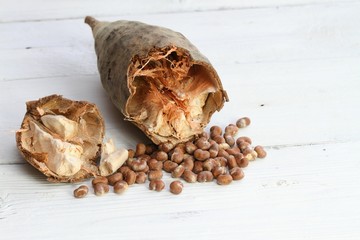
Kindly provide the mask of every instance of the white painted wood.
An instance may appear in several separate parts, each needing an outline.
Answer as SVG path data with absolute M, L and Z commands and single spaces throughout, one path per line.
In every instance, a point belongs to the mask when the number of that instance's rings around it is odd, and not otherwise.
M 0 0 L 0 22 L 33 21 L 39 21 L 51 19 L 57 20 L 71 18 L 82 18 L 87 15 L 106 16 L 110 16 L 165 13 L 172 13 L 188 11 L 202 11 L 217 10 L 240 9 L 288 6 L 296 6 L 333 3 L 333 0 L 294 0 L 290 1 L 282 0 L 243 0 L 239 1 L 235 0 L 224 0 L 220 1 L 216 0 L 153 0 L 150 2 L 146 0 L 126 1 L 118 1 L 110 0 L 96 1 L 76 0 L 78 1 L 64 0 L 60 1 L 34 0 L 30 1 L 24 0 L 13 1 L 9 0 Z M 353 0 L 343 0 L 337 2 L 356 2 Z
M 360 1 L 301 0 L 287 1 L 278 0 L 232 1 L 153 1 L 151 5 L 139 0 L 120 4 L 116 1 L 6 1 L 0 0 L 0 235 L 0 239 L 116 239 L 274 239 L 278 240 L 311 239 L 360 240 L 359 175 L 360 167 L 357 150 L 360 146 L 360 128 L 358 124 L 360 116 L 360 27 Z M 185 34 L 213 63 L 220 75 L 231 100 L 220 113 L 215 114 L 210 123 L 223 126 L 245 115 L 251 117 L 253 124 L 238 134 L 248 135 L 258 144 L 267 146 L 268 158 L 251 163 L 245 170 L 245 179 L 224 188 L 214 184 L 185 184 L 184 194 L 173 196 L 167 190 L 159 193 L 149 191 L 146 185 L 134 185 L 122 197 L 111 193 L 103 197 L 95 197 L 92 193 L 85 199 L 74 199 L 71 192 L 79 184 L 51 184 L 37 171 L 23 161 L 15 146 L 15 131 L 19 127 L 25 112 L 25 102 L 55 93 L 74 99 L 91 101 L 98 105 L 105 119 L 108 137 L 113 137 L 118 145 L 133 147 L 138 142 L 147 140 L 137 128 L 126 122 L 110 102 L 102 88 L 97 71 L 92 36 L 82 19 L 87 14 L 98 16 L 103 20 L 125 19 L 142 21 L 172 28 Z M 167 174 L 165 180 L 168 185 L 171 180 Z
M 242 181 L 223 187 L 210 183 L 185 184 L 184 192 L 177 196 L 170 194 L 167 189 L 160 193 L 148 191 L 147 185 L 133 185 L 122 197 L 111 193 L 102 197 L 97 197 L 91 193 L 84 199 L 74 199 L 71 192 L 79 184 L 51 184 L 46 182 L 45 178 L 26 164 L 1 166 L 0 171 L 1 198 L 0 225 L 3 239 L 72 239 L 79 238 L 96 239 L 100 237 L 104 239 L 238 239 L 267 239 L 287 240 L 292 239 L 337 239 L 358 239 L 360 235 L 358 230 L 360 226 L 360 209 L 358 205 L 360 194 L 358 188 L 360 181 L 358 176 L 360 166 L 354 149 L 359 149 L 360 142 L 341 144 L 329 144 L 313 146 L 289 147 L 269 150 L 269 158 L 253 162 L 245 170 L 246 177 Z M 171 182 L 167 174 L 165 178 L 166 183 Z

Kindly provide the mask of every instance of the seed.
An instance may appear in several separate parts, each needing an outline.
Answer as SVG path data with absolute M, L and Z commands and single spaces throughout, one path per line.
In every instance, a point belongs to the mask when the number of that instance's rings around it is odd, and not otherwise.
M 217 135 L 221 135 L 222 134 L 222 130 L 221 127 L 214 125 L 216 126 L 212 126 L 210 129 L 210 133 L 212 133 L 209 135 L 215 135 L 213 136 Z
M 190 157 L 185 158 L 181 165 L 183 165 L 185 169 L 192 170 L 193 170 L 194 166 L 194 158 L 192 156 L 188 156 Z
M 98 183 L 97 183 L 93 186 L 95 195 L 97 196 L 101 196 L 109 192 L 109 185 L 101 182 L 100 182 Z
M 202 137 L 203 137 L 207 139 L 211 138 L 210 137 L 208 133 L 204 131 L 205 132 L 203 132 L 197 136 Z
M 235 157 L 233 155 L 229 155 L 229 157 L 227 159 L 227 165 L 229 169 L 231 169 L 235 167 L 238 167 Z
M 203 166 L 203 169 L 207 171 L 211 171 L 215 166 L 219 166 L 220 164 L 212 158 L 210 158 L 204 162 L 202 166 Z
M 145 183 L 147 176 L 145 172 L 138 172 L 137 174 L 136 172 L 136 177 L 135 181 L 138 185 L 139 184 Z
M 221 135 L 217 135 L 212 138 L 216 143 L 220 144 L 225 143 L 225 141 L 224 137 L 221 136 Z
M 223 157 L 227 158 L 229 155 L 229 153 L 224 149 L 219 149 L 217 157 Z
M 245 117 L 238 119 L 236 123 L 236 126 L 239 128 L 243 128 L 249 126 L 251 122 L 249 118 L 248 117 Z
M 135 160 L 133 161 L 132 161 L 130 165 L 133 171 L 137 172 L 145 170 L 147 166 L 147 162 L 144 160 Z
M 99 177 L 95 177 L 92 181 L 92 184 L 93 186 L 97 184 L 97 183 L 101 183 L 108 184 L 108 180 L 107 177 L 103 176 L 97 176 Z
M 171 155 L 171 161 L 175 162 L 179 164 L 183 161 L 184 157 L 184 153 L 181 148 L 176 147 Z
M 136 145 L 135 156 L 136 157 L 137 157 L 141 155 L 145 154 L 146 150 L 146 148 L 145 144 L 141 143 L 139 143 Z
M 129 186 L 127 182 L 122 180 L 117 182 L 116 182 L 114 186 L 114 192 L 118 194 L 121 194 L 127 190 Z
M 146 154 L 143 154 L 139 156 L 138 155 L 137 160 L 141 161 L 142 160 L 146 162 L 151 159 L 151 156 Z
M 237 162 L 238 166 L 242 168 L 244 168 L 248 166 L 249 162 L 250 161 L 246 158 L 243 158 L 238 161 Z
M 265 158 L 267 154 L 265 150 L 264 150 L 262 146 L 257 146 L 253 149 L 256 151 L 258 159 L 259 158 Z
M 191 171 L 192 170 L 187 170 L 187 168 L 182 175 L 182 177 L 185 181 L 189 183 L 193 183 L 197 181 L 197 174 Z
M 178 165 L 178 164 L 169 160 L 168 160 L 164 162 L 163 167 L 164 171 L 168 172 L 169 173 L 173 171 Z
M 135 156 L 135 151 L 132 149 L 128 149 L 128 158 L 134 158 Z
M 129 185 L 133 185 L 135 183 L 136 179 L 136 173 L 134 171 L 130 170 L 124 174 L 124 179 L 128 184 Z
M 221 149 L 225 150 L 230 148 L 230 145 L 226 143 L 222 143 L 218 144 L 219 146 L 219 151 Z
M 189 154 L 193 154 L 194 152 L 197 148 L 197 146 L 193 143 L 189 141 L 190 142 L 186 142 L 185 147 L 186 152 Z
M 212 181 L 214 177 L 213 176 L 212 172 L 210 171 L 204 171 L 200 172 L 197 176 L 197 181 L 202 183 L 203 182 L 208 182 Z
M 231 177 L 232 175 L 233 180 L 242 180 L 240 179 L 244 178 L 244 174 L 243 170 L 239 167 L 235 167 L 231 169 L 230 172 Z
M 131 171 L 131 168 L 127 166 L 121 166 L 118 170 L 118 172 L 122 173 L 123 177 L 128 171 Z
M 107 177 L 109 185 L 114 186 L 115 183 L 119 181 L 123 180 L 123 176 L 122 173 L 116 172 L 118 173 L 115 173 Z
M 168 142 L 164 143 L 163 143 L 159 145 L 159 150 L 164 151 L 166 153 L 168 153 L 172 148 L 173 150 L 174 146 L 172 143 Z
M 219 166 L 215 167 L 214 167 L 212 171 L 214 178 L 216 178 L 220 175 L 228 173 L 227 172 L 226 167 L 222 166 L 217 167 Z
M 210 156 L 212 158 L 216 157 L 218 155 L 219 149 L 218 145 L 216 142 L 212 144 L 209 150 Z
M 181 193 L 183 188 L 183 184 L 178 180 L 174 181 L 170 184 L 170 192 L 174 194 L 176 194 L 176 195 Z
M 203 150 L 208 150 L 210 148 L 210 144 L 206 138 L 202 137 L 198 139 L 195 143 L 196 147 Z
M 171 174 L 171 175 L 173 178 L 177 178 L 181 177 L 185 170 L 185 167 L 182 165 L 180 165 L 174 169 Z
M 244 150 L 248 148 L 250 148 L 251 144 L 250 146 L 250 143 L 244 141 L 240 141 L 238 145 L 239 148 L 242 153 L 244 153 Z
M 242 137 L 237 138 L 236 143 L 239 147 L 239 145 L 241 141 L 248 142 L 250 144 L 252 144 L 252 140 L 248 137 L 244 136 L 240 136 Z
M 248 159 L 246 160 L 252 161 L 256 159 L 257 157 L 257 152 L 253 150 L 249 153 L 248 154 L 244 154 L 245 157 L 244 158 Z
M 233 136 L 228 134 L 225 134 L 224 137 L 226 143 L 231 147 L 233 147 L 235 143 L 235 140 Z
M 195 160 L 196 159 L 200 161 L 203 161 L 209 158 L 210 157 L 210 153 L 209 152 L 205 150 L 197 149 L 194 153 Z
M 217 157 L 213 159 L 217 162 L 218 162 L 218 165 L 225 167 L 227 166 L 227 158 L 223 157 Z
M 233 124 L 229 124 L 225 129 L 225 133 L 226 135 L 235 136 L 238 131 L 238 127 L 237 126 Z
M 233 155 L 241 153 L 239 148 L 238 147 L 234 147 L 232 148 L 226 149 L 226 152 L 230 154 L 231 155 Z
M 89 190 L 87 186 L 86 185 L 82 185 L 80 186 L 76 189 L 75 189 L 73 193 L 75 198 L 83 198 L 88 194 L 88 190 Z
M 157 180 L 161 179 L 163 175 L 162 170 L 153 170 L 149 171 L 148 175 L 148 179 L 151 181 L 152 180 Z
M 222 185 L 229 185 L 232 181 L 233 180 L 231 175 L 229 174 L 222 174 L 218 176 L 217 179 L 217 184 Z
M 203 162 L 199 161 L 194 161 L 194 167 L 192 171 L 197 174 L 198 173 L 202 171 L 203 171 Z
M 157 148 L 157 146 L 153 144 L 149 144 L 145 146 L 147 147 L 146 148 L 145 153 L 149 155 L 151 155 Z
M 149 184 L 149 188 L 150 190 L 154 190 L 158 192 L 162 191 L 165 187 L 165 183 L 161 180 L 151 180 Z
M 164 161 L 168 160 L 168 154 L 164 151 L 157 151 L 156 153 L 155 151 L 154 158 L 157 159 L 159 161 Z
M 158 161 L 155 159 L 150 159 L 147 163 L 149 167 L 150 170 L 161 170 L 163 167 L 163 162 L 159 161 Z

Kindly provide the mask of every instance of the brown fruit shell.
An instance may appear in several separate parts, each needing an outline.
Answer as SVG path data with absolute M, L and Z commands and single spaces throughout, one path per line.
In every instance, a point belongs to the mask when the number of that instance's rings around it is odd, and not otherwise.
M 28 162 L 46 176 L 48 181 L 53 182 L 78 182 L 83 180 L 92 176 L 98 175 L 98 168 L 96 165 L 96 161 L 99 156 L 101 145 L 104 135 L 104 121 L 96 105 L 85 101 L 74 101 L 64 98 L 59 95 L 51 95 L 35 101 L 26 102 L 27 110 L 21 125 L 21 129 L 16 132 L 16 141 L 18 150 L 25 159 Z M 91 118 L 92 123 L 98 132 L 91 147 L 95 148 L 96 154 L 94 154 L 85 160 L 78 172 L 71 176 L 60 176 L 48 168 L 46 164 L 48 160 L 47 153 L 43 152 L 33 152 L 28 149 L 22 139 L 24 133 L 29 130 L 29 121 L 41 122 L 40 118 L 45 114 L 53 114 L 66 116 L 67 118 L 77 122 L 85 115 L 87 118 Z M 56 138 L 61 138 L 55 134 L 54 134 Z
M 88 16 L 84 20 L 92 29 L 95 42 L 95 50 L 97 55 L 99 72 L 103 86 L 114 104 L 123 114 L 127 120 L 131 121 L 138 127 L 156 144 L 167 142 L 175 144 L 193 139 L 195 135 L 200 134 L 208 123 L 213 113 L 220 110 L 228 99 L 226 92 L 223 88 L 219 77 L 209 61 L 195 46 L 180 33 L 161 27 L 149 25 L 140 22 L 130 21 L 102 22 Z M 193 116 L 187 105 L 192 99 L 207 90 L 203 105 L 199 104 L 201 109 L 201 114 Z M 154 122 L 158 123 L 159 114 L 162 110 L 167 119 L 174 120 L 176 124 L 169 124 L 168 130 L 160 127 L 155 132 L 150 125 L 144 121 L 148 118 L 150 123 Z M 172 111 L 166 110 L 165 103 L 162 108 L 163 99 L 175 102 L 179 107 Z M 186 131 L 181 131 L 183 122 L 177 114 L 183 114 L 186 119 Z M 180 94 L 189 94 L 188 98 L 177 99 L 177 90 L 184 91 Z M 169 74 L 179 76 L 174 78 L 173 83 L 167 83 Z M 178 80 L 186 83 L 176 85 Z M 179 109 L 183 109 L 183 113 L 175 112 Z M 164 74 L 163 80 L 158 74 Z M 183 79 L 195 79 L 187 82 Z M 140 110 L 146 105 L 146 111 Z M 171 65 L 171 69 L 163 63 Z M 168 57 L 173 54 L 170 62 Z M 175 126 L 181 125 L 177 130 Z M 159 92 L 154 94 L 149 97 L 155 91 Z M 155 65 L 162 61 L 161 65 Z M 138 81 L 139 77 L 144 79 Z M 145 102 L 142 98 L 146 98 Z

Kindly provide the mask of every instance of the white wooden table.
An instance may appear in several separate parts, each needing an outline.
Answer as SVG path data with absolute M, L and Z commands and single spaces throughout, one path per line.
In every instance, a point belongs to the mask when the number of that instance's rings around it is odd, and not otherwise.
M 177 0 L 135 1 L 64 1 L 24 0 L 14 1 L 0 0 L 0 239 L 227 239 L 302 239 L 360 239 L 360 104 L 360 1 L 308 0 L 274 0 L 214 1 Z M 117 144 L 129 148 L 146 139 L 139 130 L 125 121 L 112 105 L 100 83 L 90 28 L 82 22 L 85 15 L 92 15 L 102 20 L 130 19 L 167 27 L 182 32 L 210 59 L 221 77 L 230 99 L 221 112 L 214 115 L 210 124 L 224 126 L 242 116 L 250 116 L 252 125 L 238 134 L 251 137 L 255 143 L 266 146 L 268 157 L 251 163 L 245 170 L 245 179 L 225 187 L 214 184 L 186 184 L 182 195 L 174 196 L 167 190 L 159 193 L 147 190 L 147 185 L 134 185 L 122 196 L 111 193 L 101 198 L 90 193 L 85 199 L 76 199 L 71 195 L 77 184 L 50 184 L 42 175 L 23 160 L 15 146 L 15 132 L 19 127 L 25 112 L 25 102 L 56 93 L 68 98 L 93 102 L 98 105 L 106 121 L 107 137 L 113 137 Z M 166 184 L 172 179 L 165 175 Z

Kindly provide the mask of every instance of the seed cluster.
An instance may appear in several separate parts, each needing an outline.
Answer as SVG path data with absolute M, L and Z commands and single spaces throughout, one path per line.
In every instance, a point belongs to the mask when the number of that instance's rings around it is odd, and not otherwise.
M 136 184 L 142 184 L 149 180 L 149 189 L 160 192 L 165 188 L 165 184 L 162 180 L 163 175 L 163 171 L 170 173 L 171 177 L 177 179 L 169 185 L 170 192 L 174 194 L 181 194 L 184 184 L 178 179 L 182 179 L 188 183 L 200 183 L 217 181 L 215 182 L 220 185 L 227 185 L 234 181 L 240 180 L 244 178 L 244 173 L 242 169 L 248 166 L 249 162 L 258 158 L 262 158 L 266 157 L 266 153 L 262 146 L 252 147 L 252 140 L 248 137 L 242 136 L 235 139 L 239 129 L 250 125 L 250 118 L 241 118 L 234 124 L 229 124 L 224 130 L 218 126 L 212 126 L 209 133 L 203 132 L 193 141 L 178 144 L 175 146 L 170 143 L 164 143 L 158 146 L 152 144 L 148 145 L 141 143 L 137 144 L 135 150 L 129 148 L 129 156 L 126 162 L 113 174 L 107 177 L 100 176 L 93 179 L 92 183 L 95 195 L 100 196 L 109 192 L 109 185 L 113 187 L 115 193 L 120 194 L 126 191 L 130 185 Z M 77 194 L 84 198 L 83 194 Z

